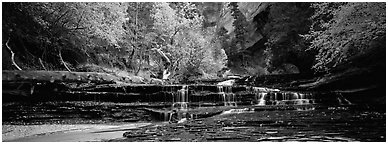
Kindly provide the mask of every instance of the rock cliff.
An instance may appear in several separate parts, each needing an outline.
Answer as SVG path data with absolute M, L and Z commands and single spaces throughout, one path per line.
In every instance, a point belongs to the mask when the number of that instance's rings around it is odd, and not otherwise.
M 229 54 L 228 56 L 231 63 L 228 67 L 235 73 L 246 75 L 279 74 L 302 73 L 306 73 L 311 72 L 311 66 L 315 58 L 308 54 L 304 54 L 304 49 L 303 42 L 298 34 L 303 34 L 308 32 L 310 24 L 309 18 L 313 12 L 309 3 L 278 3 L 256 2 L 241 2 L 237 3 L 239 11 L 243 14 L 246 20 L 247 24 L 245 28 L 248 32 L 244 35 L 245 41 L 245 49 L 238 49 L 237 55 L 242 55 L 244 56 L 234 59 Z M 217 4 L 216 12 L 208 13 L 206 11 L 202 11 L 206 19 L 205 21 L 211 21 L 212 25 L 218 29 L 225 29 L 228 37 L 229 37 L 228 42 L 233 44 L 231 37 L 235 37 L 235 26 L 233 26 L 234 19 L 230 7 L 228 7 L 228 3 L 202 3 L 202 5 L 208 5 L 209 8 Z M 266 59 L 266 56 L 264 52 L 267 47 L 265 44 L 272 44 L 271 48 L 273 56 L 270 61 L 274 67 L 267 69 Z

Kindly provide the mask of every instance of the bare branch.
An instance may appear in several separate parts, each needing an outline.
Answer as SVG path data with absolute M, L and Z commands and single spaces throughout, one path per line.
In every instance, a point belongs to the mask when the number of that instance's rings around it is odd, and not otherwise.
M 6 46 L 11 53 L 12 66 L 13 64 L 18 70 L 22 70 L 16 63 L 14 59 L 14 56 L 15 54 L 9 46 L 8 44 L 10 39 L 10 37 L 9 37 L 6 43 Z
M 77 27 L 75 28 L 69 29 L 74 31 L 75 30 L 77 30 L 86 29 L 86 27 Z
M 165 62 L 170 64 L 172 62 L 170 60 L 163 51 L 160 50 L 162 49 L 153 48 L 150 50 L 156 50 L 162 57 L 163 61 L 165 61 Z
M 62 63 L 69 72 L 71 72 L 71 71 L 66 64 L 63 59 L 61 55 L 61 50 L 59 50 L 59 56 Z
M 52 23 L 54 23 L 54 25 L 61 19 L 69 12 L 71 11 L 69 10 L 68 10 L 64 13 Z
M 180 31 L 180 29 L 176 27 L 175 29 L 174 27 L 174 32 L 172 36 L 170 38 L 170 44 L 173 45 L 175 35 Z
M 39 60 L 39 61 L 44 70 L 48 71 L 47 70 L 46 67 L 44 65 L 42 60 L 41 59 L 40 57 Z
M 81 16 L 77 23 L 76 28 L 77 30 L 79 27 L 79 25 L 81 21 L 83 18 L 85 12 L 83 11 Z
M 63 27 L 72 20 L 69 18 L 67 19 L 63 22 L 62 23 L 61 27 Z
M 162 50 L 161 52 L 161 49 L 153 48 L 150 50 L 155 50 L 162 56 L 162 60 L 166 63 L 164 65 L 163 78 L 161 79 L 168 79 L 168 77 L 171 73 L 170 74 L 169 70 L 171 66 L 171 61 Z

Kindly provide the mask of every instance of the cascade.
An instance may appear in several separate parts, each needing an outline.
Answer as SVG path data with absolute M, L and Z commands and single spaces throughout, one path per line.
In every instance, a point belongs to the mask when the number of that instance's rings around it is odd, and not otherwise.
M 258 104 L 256 105 L 265 105 L 266 100 L 265 102 L 264 98 L 266 97 L 267 93 L 263 92 L 261 93 L 256 93 L 256 97 L 258 101 Z
M 178 91 L 175 95 L 174 93 L 173 102 L 172 108 L 174 109 L 183 110 L 187 110 L 188 108 L 188 86 L 184 85 L 186 86 L 182 86 L 182 89 L 178 90 Z
M 163 121 L 170 121 L 171 117 L 170 118 L 171 115 L 169 114 L 171 113 L 166 112 L 162 113 L 163 115 Z
M 224 101 L 224 106 L 237 106 L 235 95 L 232 91 L 232 87 L 230 86 L 226 86 L 225 88 L 225 92 L 224 90 L 224 86 L 219 86 L 221 85 L 217 86 L 218 92 L 221 95 L 222 99 L 223 103 Z
M 257 102 L 257 105 L 262 105 L 260 106 L 267 105 L 302 105 L 315 104 L 315 99 L 314 99 L 312 94 L 310 93 L 286 92 L 288 91 L 282 92 L 284 91 L 270 91 L 266 92 L 262 90 L 264 89 L 258 88 L 254 88 L 255 98 Z
M 258 103 L 257 105 L 265 105 L 265 101 L 266 102 L 264 98 L 267 96 L 267 92 L 262 92 L 263 90 L 257 87 L 253 87 L 255 88 L 253 89 L 255 94 L 255 99 L 256 99 Z

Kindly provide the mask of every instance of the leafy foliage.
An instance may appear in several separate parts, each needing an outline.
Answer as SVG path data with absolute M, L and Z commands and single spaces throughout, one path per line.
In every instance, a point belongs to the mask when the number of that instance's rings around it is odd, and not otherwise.
M 153 23 L 154 23 L 151 12 L 153 8 L 153 3 L 147 3 L 133 2 L 128 4 L 127 15 L 127 19 L 125 27 L 126 37 L 126 42 L 123 44 L 126 44 L 126 53 L 124 53 L 124 59 L 127 67 L 137 73 L 144 67 L 145 67 L 144 63 L 149 63 L 150 59 L 150 52 L 149 52 L 153 45 L 154 34 L 153 31 Z
M 177 80 L 186 80 L 190 77 L 207 76 L 215 76 L 217 72 L 225 66 L 226 56 L 212 30 L 203 29 L 203 18 L 196 6 L 192 3 L 144 3 L 140 2 L 120 3 L 76 3 L 72 2 L 48 3 L 5 3 L 4 15 L 3 42 L 9 38 L 11 47 L 15 48 L 17 60 L 25 67 L 29 65 L 31 69 L 41 69 L 41 66 L 47 67 L 51 70 L 64 70 L 63 64 L 69 64 L 71 68 L 80 70 L 89 65 L 95 65 L 126 70 L 136 74 L 147 72 L 153 75 L 161 71 L 163 65 L 158 54 L 150 49 L 159 47 L 172 60 L 173 74 Z M 208 39 L 214 39 L 211 43 Z M 6 65 L 8 69 L 13 67 Z
M 203 75 L 214 74 L 223 68 L 226 58 L 222 58 L 218 59 L 217 57 L 221 55 L 219 50 L 215 51 L 211 44 L 206 38 L 210 36 L 202 28 L 203 17 L 198 12 L 195 5 L 191 3 L 176 3 L 173 5 L 174 9 L 167 3 L 156 3 L 155 6 L 153 17 L 155 21 L 154 26 L 157 37 L 156 36 L 157 46 L 170 55 L 171 61 L 174 62 L 172 66 L 174 78 L 181 81 L 185 81 L 190 80 L 190 76 L 194 78 Z
M 233 66 L 237 62 L 242 60 L 239 59 L 243 59 L 247 55 L 243 53 L 246 49 L 247 31 L 248 23 L 245 16 L 244 15 L 239 9 L 238 4 L 237 2 L 231 2 L 226 4 L 226 10 L 227 8 L 230 12 L 233 19 L 232 25 L 234 29 L 232 34 L 228 35 L 226 35 L 225 29 L 219 29 L 219 35 L 224 37 L 223 38 L 221 38 L 225 40 L 221 42 L 224 44 L 222 44 L 229 57 L 228 66 Z
M 124 20 L 125 4 L 119 3 L 69 3 L 5 3 L 6 10 L 5 21 L 5 28 L 11 31 L 7 34 L 14 40 L 20 40 L 21 44 L 15 43 L 11 46 L 18 48 L 22 45 L 27 44 L 28 48 L 25 46 L 26 51 L 35 51 L 31 54 L 35 59 L 39 58 L 54 69 L 62 68 L 62 63 L 58 60 L 62 50 L 64 60 L 74 65 L 79 64 L 86 60 L 111 59 L 115 57 L 114 53 L 94 53 L 111 49 L 114 51 L 120 47 L 119 43 L 123 40 L 123 24 Z M 29 23 L 20 23 L 22 18 L 29 19 Z M 35 29 L 25 29 L 31 25 L 36 25 Z M 29 57 L 25 59 L 20 61 L 29 61 Z M 14 12 L 18 13 L 18 15 L 11 14 Z M 20 25 L 15 25 L 17 23 Z
M 247 24 L 245 16 L 242 13 L 238 8 L 238 6 L 237 2 L 231 2 L 230 4 L 229 2 L 229 7 L 230 7 L 233 18 L 234 18 L 233 25 L 235 28 L 234 33 L 235 31 L 235 41 L 236 45 L 240 45 L 239 46 L 235 46 L 239 49 L 245 49 L 245 42 L 246 38 L 245 34 L 247 33 Z
M 214 78 L 227 66 L 245 67 L 244 62 L 255 59 L 246 46 L 250 31 L 255 29 L 246 18 L 238 3 L 234 2 L 225 3 L 224 7 L 233 17 L 232 25 L 234 29 L 231 33 L 216 24 L 205 26 L 204 17 L 201 13 L 199 3 L 182 2 L 162 3 L 146 3 L 140 2 L 118 3 L 97 3 L 89 2 L 77 3 L 71 2 L 61 3 L 39 2 L 41 3 L 3 3 L 3 45 L 7 42 L 15 53 L 15 60 L 23 69 L 30 70 L 42 69 L 53 70 L 65 70 L 65 64 L 73 70 L 77 70 L 81 66 L 94 65 L 125 70 L 136 74 L 155 75 L 163 70 L 163 63 L 160 56 L 151 49 L 156 48 L 164 52 L 171 61 L 172 79 L 179 81 L 187 81 L 199 78 Z M 262 72 L 274 71 L 286 63 L 295 64 L 301 72 L 308 71 L 311 67 L 319 72 L 326 72 L 358 56 L 366 53 L 377 47 L 381 49 L 385 39 L 385 3 L 270 3 L 266 9 L 259 18 L 254 18 L 258 25 L 257 32 L 264 37 L 256 46 L 263 50 L 267 67 Z M 14 69 L 8 59 L 3 59 L 3 69 Z M 8 50 L 3 46 L 3 57 L 10 58 Z M 256 73 L 257 69 L 241 68 L 252 73 Z M 262 58 L 258 58 L 263 66 Z
M 339 65 L 347 62 L 349 58 L 360 55 L 373 48 L 371 44 L 374 43 L 381 43 L 385 38 L 386 33 L 385 22 L 386 15 L 385 12 L 385 3 L 316 3 L 312 5 L 316 10 L 311 19 L 316 22 L 311 27 L 310 33 L 303 36 L 307 39 L 311 41 L 310 49 L 318 50 L 316 57 L 316 64 L 312 67 L 317 71 L 327 71 Z

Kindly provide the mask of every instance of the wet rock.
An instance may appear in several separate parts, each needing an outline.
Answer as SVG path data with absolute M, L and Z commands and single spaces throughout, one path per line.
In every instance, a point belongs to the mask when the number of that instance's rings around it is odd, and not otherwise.
M 282 141 L 286 140 L 287 137 L 267 137 L 265 138 L 261 138 L 256 141 Z
M 264 133 L 269 134 L 277 134 L 279 132 L 277 131 L 267 131 Z
M 147 131 L 143 132 L 148 135 L 158 135 L 158 133 L 154 131 L 145 130 Z
M 191 133 L 197 133 L 202 131 L 198 129 L 191 129 L 187 131 Z
M 211 131 L 206 131 L 206 133 L 211 134 L 215 134 L 219 131 L 209 130 Z
M 165 140 L 166 141 L 181 141 L 181 138 L 173 138 Z
M 213 137 L 208 137 L 205 139 L 210 140 L 230 140 L 243 139 L 241 137 L 233 136 L 211 136 Z
M 306 134 L 298 134 L 296 135 L 294 136 L 296 137 L 306 137 Z
M 146 137 L 150 135 L 148 134 L 147 134 L 140 132 L 134 132 L 130 131 L 132 132 L 126 132 L 122 135 L 125 137 L 130 138 L 142 137 Z
M 179 125 L 174 128 L 181 129 L 186 128 L 184 127 L 186 126 Z
M 332 135 L 330 136 L 335 135 L 341 135 L 341 133 L 325 133 L 325 135 Z

